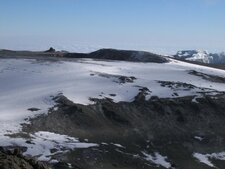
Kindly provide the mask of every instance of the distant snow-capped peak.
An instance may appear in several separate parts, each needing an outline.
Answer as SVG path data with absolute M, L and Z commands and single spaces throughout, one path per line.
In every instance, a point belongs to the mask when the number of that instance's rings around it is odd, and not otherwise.
M 220 54 L 216 53 L 209 53 L 208 51 L 202 50 L 181 50 L 183 51 L 178 51 L 176 55 L 173 57 L 185 60 L 201 62 L 206 63 L 210 63 L 214 64 L 214 63 L 218 64 L 225 63 L 225 52 L 219 53 Z
M 209 54 L 208 51 L 202 50 L 181 50 L 183 51 L 178 51 L 177 54 L 178 56 L 183 57 L 187 57 L 192 56 L 197 54 L 202 55 L 208 55 Z

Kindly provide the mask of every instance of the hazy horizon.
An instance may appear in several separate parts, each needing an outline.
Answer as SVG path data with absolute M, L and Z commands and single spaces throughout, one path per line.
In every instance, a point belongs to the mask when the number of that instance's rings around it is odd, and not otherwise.
M 87 52 L 102 48 L 113 48 L 150 51 L 155 53 L 172 54 L 179 50 L 194 49 L 208 50 L 210 52 L 220 52 L 225 51 L 225 24 L 224 19 L 225 13 L 224 9 L 225 1 L 219 0 L 191 0 L 187 1 L 181 0 L 128 0 L 97 0 L 93 1 L 87 0 L 19 0 L 21 1 L 9 0 L 5 1 L 0 0 L 1 4 L 0 9 L 0 49 L 25 50 L 45 50 L 51 46 L 59 50 L 67 50 L 73 52 Z

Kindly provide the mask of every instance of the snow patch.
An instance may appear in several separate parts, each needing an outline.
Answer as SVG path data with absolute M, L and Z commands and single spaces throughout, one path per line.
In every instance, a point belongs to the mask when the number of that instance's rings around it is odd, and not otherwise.
M 199 136 L 195 136 L 194 138 L 199 141 L 201 141 L 205 138 Z
M 215 167 L 214 166 L 210 161 L 208 155 L 204 155 L 199 153 L 194 153 L 193 156 L 194 157 L 200 161 L 200 162 L 205 164 L 211 167 Z
M 87 143 L 79 142 L 79 140 L 75 138 L 64 135 L 43 131 L 40 131 L 30 135 L 31 139 L 13 138 L 7 137 L 9 136 L 0 137 L 1 141 L 1 146 L 16 146 L 27 147 L 27 149 L 25 153 L 24 151 L 24 155 L 28 155 L 39 158 L 37 159 L 41 161 L 45 161 L 56 162 L 54 161 L 56 160 L 52 159 L 52 156 L 59 153 L 65 153 L 66 151 L 75 149 L 80 148 L 86 148 L 98 146 L 98 144 L 91 143 Z M 54 149 L 54 152 L 50 151 Z
M 120 148 L 126 148 L 120 144 L 110 143 L 113 145 Z
M 200 162 L 205 164 L 211 167 L 215 167 L 214 165 L 210 160 L 210 159 L 225 160 L 225 152 L 220 152 L 220 153 L 204 154 L 198 153 L 194 153 L 193 156 L 194 157 L 200 161 Z
M 142 152 L 145 157 L 145 161 L 146 160 L 160 166 L 164 167 L 168 169 L 171 168 L 171 164 L 168 162 L 167 161 L 167 157 L 165 156 L 160 155 L 158 152 L 155 152 L 154 155 L 151 155 L 144 152 Z

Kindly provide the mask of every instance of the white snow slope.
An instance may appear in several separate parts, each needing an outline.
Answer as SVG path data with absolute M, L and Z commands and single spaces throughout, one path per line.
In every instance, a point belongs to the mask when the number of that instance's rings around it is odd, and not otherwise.
M 11 139 L 4 135 L 19 132 L 21 128 L 20 123 L 29 122 L 24 120 L 41 113 L 47 113 L 49 108 L 53 107 L 55 104 L 52 100 L 53 97 L 61 93 L 74 102 L 84 104 L 91 104 L 90 97 L 95 98 L 102 98 L 106 97 L 111 98 L 116 102 L 123 101 L 132 101 L 139 91 L 140 87 L 146 87 L 151 91 L 147 97 L 155 96 L 162 97 L 179 97 L 192 95 L 198 97 L 202 97 L 200 92 L 204 91 L 214 94 L 218 91 L 225 91 L 225 83 L 217 83 L 205 80 L 203 78 L 189 74 L 188 71 L 193 70 L 207 74 L 225 77 L 225 71 L 172 60 L 168 63 L 161 64 L 153 63 L 140 63 L 116 61 L 97 61 L 89 59 L 77 59 L 72 62 L 64 61 L 45 61 L 30 59 L 0 59 L 0 135 L 0 146 L 20 144 L 25 143 L 19 139 Z M 162 87 L 158 81 L 166 81 L 188 83 L 196 86 L 196 88 L 188 89 L 181 86 L 172 89 L 166 86 Z M 133 76 L 137 78 L 133 83 L 120 83 L 119 78 L 121 75 L 130 77 Z M 35 141 L 42 139 L 43 142 L 46 138 L 40 138 L 40 132 L 32 135 Z M 33 112 L 29 111 L 28 108 L 37 108 L 41 111 Z M 37 155 L 29 148 L 27 153 L 33 155 Z M 72 144 L 79 142 L 76 140 L 68 139 Z M 88 146 L 97 146 L 90 143 Z M 51 135 L 56 133 L 49 133 L 46 135 Z M 110 95 L 111 94 L 116 94 L 116 96 Z M 203 90 L 200 88 L 208 88 Z M 69 144 L 68 148 L 72 147 Z M 48 145 L 52 146 L 53 143 Z

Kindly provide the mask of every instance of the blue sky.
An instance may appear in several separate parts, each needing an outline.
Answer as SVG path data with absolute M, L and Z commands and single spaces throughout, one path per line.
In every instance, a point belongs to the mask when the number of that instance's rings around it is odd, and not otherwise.
M 169 52 L 181 49 L 206 49 L 212 51 L 225 51 L 225 0 L 0 0 L 0 48 L 27 49 L 32 49 L 47 48 L 51 45 L 62 49 L 75 50 L 84 47 L 109 47 L 155 51 Z

